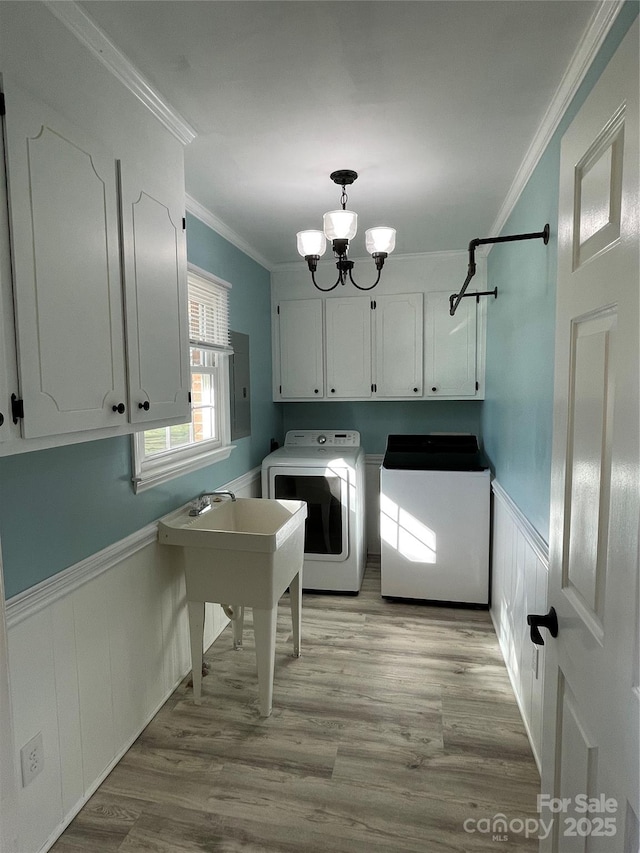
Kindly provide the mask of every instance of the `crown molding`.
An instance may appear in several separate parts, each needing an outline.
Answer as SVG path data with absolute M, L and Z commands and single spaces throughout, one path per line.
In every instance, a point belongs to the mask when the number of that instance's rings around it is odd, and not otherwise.
M 85 11 L 73 0 L 42 0 L 50 12 L 64 25 L 70 30 L 73 34 L 133 95 L 137 97 L 162 124 L 183 144 L 188 144 L 196 138 L 197 134 L 195 130 L 143 76 L 133 64 L 116 46 Z
M 626 0 L 601 0 L 571 60 L 513 181 L 491 230 L 491 235 L 499 235 L 558 126 L 584 78 L 604 40 Z
M 274 270 L 274 265 L 266 258 L 258 252 L 207 208 L 187 193 L 185 197 L 187 212 L 194 216 L 222 237 L 270 272 Z

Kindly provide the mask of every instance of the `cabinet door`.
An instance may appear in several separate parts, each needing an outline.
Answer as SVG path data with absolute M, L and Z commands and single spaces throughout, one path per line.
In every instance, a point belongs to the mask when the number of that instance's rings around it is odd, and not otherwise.
M 283 398 L 321 398 L 324 394 L 323 371 L 323 316 L 321 299 L 303 299 L 301 300 L 284 300 L 279 303 L 278 310 L 279 331 L 280 393 Z
M 407 397 L 416 398 L 422 396 L 423 352 L 423 295 L 418 293 L 381 296 L 375 299 L 376 357 L 376 392 L 378 397 Z
M 29 96 L 9 85 L 6 89 L 6 151 L 20 391 L 24 404 L 23 436 L 36 437 L 126 424 L 124 351 L 119 254 L 115 159 L 90 137 Z
M 433 292 L 426 294 L 426 324 L 427 356 L 426 395 L 432 397 L 448 396 L 455 397 L 471 397 L 476 395 L 476 300 L 471 298 L 463 299 L 454 316 L 450 316 L 449 292 Z
M 326 337 L 326 366 L 327 398 L 337 398 L 370 397 L 372 392 L 371 377 L 371 299 L 363 297 L 326 299 L 325 305 Z
M 190 420 L 189 390 L 190 386 L 189 349 L 187 319 L 187 272 L 185 234 L 183 227 L 184 196 L 170 191 L 175 183 L 160 175 L 158 179 L 136 173 L 124 161 L 120 165 L 121 203 L 130 419 L 132 423 Z

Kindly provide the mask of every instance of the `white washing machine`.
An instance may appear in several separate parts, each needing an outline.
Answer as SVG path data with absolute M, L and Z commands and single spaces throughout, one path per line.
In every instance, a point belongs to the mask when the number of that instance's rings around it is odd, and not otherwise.
M 475 435 L 389 435 L 380 478 L 381 590 L 383 596 L 419 599 L 449 604 L 463 604 L 487 607 L 489 602 L 490 471 L 481 455 Z
M 365 455 L 360 443 L 360 433 L 352 430 L 292 430 L 287 432 L 284 446 L 270 453 L 262 462 L 262 493 L 264 497 L 302 500 L 307 503 L 308 513 L 306 521 L 303 575 L 303 589 L 311 590 L 359 593 L 365 567 L 364 468 Z

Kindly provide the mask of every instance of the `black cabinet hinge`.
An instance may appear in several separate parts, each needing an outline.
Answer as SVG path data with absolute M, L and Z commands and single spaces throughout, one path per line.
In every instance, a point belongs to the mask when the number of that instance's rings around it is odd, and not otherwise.
M 190 390 L 188 393 L 188 401 L 190 405 L 192 401 L 192 395 Z
M 278 304 L 276 311 L 277 309 L 277 313 L 279 316 L 280 312 L 280 307 Z
M 374 392 L 374 394 L 377 390 L 377 386 L 376 384 L 372 384 L 371 387 L 372 392 Z
M 371 310 L 376 310 L 377 304 L 375 300 L 372 300 L 371 303 Z
M 282 387 L 280 384 L 279 389 L 279 393 L 282 394 Z
M 183 217 L 182 220 L 182 230 L 185 231 L 186 231 L 186 217 Z
M 11 407 L 13 423 L 16 424 L 18 423 L 18 419 L 24 419 L 24 404 L 22 399 L 18 399 L 16 395 L 12 393 L 11 398 Z
M 477 380 L 475 383 L 475 390 L 478 391 L 479 389 L 479 383 Z
M 0 116 L 4 116 L 6 115 L 6 111 L 5 98 L 4 93 L 0 93 Z

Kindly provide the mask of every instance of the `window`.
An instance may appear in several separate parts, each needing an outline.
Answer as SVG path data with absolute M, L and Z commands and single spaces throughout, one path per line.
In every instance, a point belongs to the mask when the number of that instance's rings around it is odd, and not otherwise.
M 140 491 L 228 457 L 233 449 L 230 439 L 228 360 L 230 352 L 228 326 L 228 291 L 231 285 L 189 264 L 188 281 L 188 308 L 191 363 L 191 392 L 192 422 L 153 429 L 138 433 L 133 437 L 134 485 L 136 492 Z

